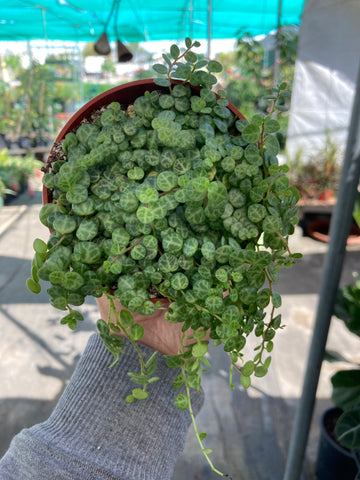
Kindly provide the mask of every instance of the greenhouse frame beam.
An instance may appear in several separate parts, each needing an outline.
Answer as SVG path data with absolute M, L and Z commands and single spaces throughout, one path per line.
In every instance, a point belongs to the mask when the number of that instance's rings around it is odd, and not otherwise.
M 360 68 L 359 68 L 355 91 L 352 113 L 346 149 L 338 193 L 338 200 L 333 213 L 330 229 L 330 240 L 328 252 L 326 256 L 317 310 L 316 320 L 311 343 L 303 385 L 302 394 L 296 413 L 283 480 L 298 480 L 300 476 L 316 398 L 316 394 L 322 362 L 324 358 L 327 337 L 333 312 L 345 255 L 347 238 L 350 231 L 354 206 L 358 192 L 358 187 L 360 175 Z

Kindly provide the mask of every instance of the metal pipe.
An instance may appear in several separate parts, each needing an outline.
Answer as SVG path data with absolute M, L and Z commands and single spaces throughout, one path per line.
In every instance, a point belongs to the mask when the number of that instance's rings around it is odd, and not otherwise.
M 208 0 L 208 29 L 207 48 L 207 56 L 208 60 L 210 59 L 211 51 L 211 39 L 212 19 L 212 0 Z
M 282 0 L 279 0 L 278 5 L 278 6 L 277 29 L 275 37 L 275 46 L 274 67 L 273 82 L 273 86 L 276 87 L 278 83 L 279 73 L 280 52 L 281 38 L 281 24 L 282 4 Z
M 345 254 L 347 237 L 350 231 L 352 220 L 352 214 L 357 194 L 360 174 L 360 68 L 355 89 L 355 95 L 344 160 L 337 201 L 332 218 L 330 229 L 330 240 L 329 249 L 325 261 L 315 325 L 309 353 L 301 398 L 297 408 L 289 449 L 288 457 L 283 480 L 298 480 L 300 476 L 316 397 L 316 392 L 330 324 L 342 269 L 343 262 Z

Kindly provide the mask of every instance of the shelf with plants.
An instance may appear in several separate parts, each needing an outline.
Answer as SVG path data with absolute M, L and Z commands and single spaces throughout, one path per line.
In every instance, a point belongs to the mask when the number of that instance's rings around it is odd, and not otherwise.
M 36 160 L 35 156 L 29 155 L 22 157 L 10 155 L 8 149 L 2 149 L 0 152 L 0 208 L 5 204 L 28 188 L 29 180 L 36 170 L 40 171 L 43 165 L 41 161 Z

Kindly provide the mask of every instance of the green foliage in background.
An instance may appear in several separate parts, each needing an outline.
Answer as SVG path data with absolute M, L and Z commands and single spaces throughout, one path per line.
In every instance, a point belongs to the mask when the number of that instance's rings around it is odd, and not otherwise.
M 335 431 L 335 435 L 340 444 L 351 450 L 355 450 L 360 449 L 360 366 L 358 363 L 354 369 L 339 370 L 331 379 L 333 389 L 332 398 L 335 405 L 344 411 L 336 423 Z M 356 336 L 360 337 L 360 281 L 358 278 L 353 285 L 346 285 L 339 290 L 336 301 L 334 314 L 343 321 L 348 330 Z
M 234 105 L 248 118 L 257 113 L 266 113 L 269 104 L 262 98 L 273 85 L 275 56 L 274 51 L 276 39 L 275 35 L 270 35 L 262 39 L 255 38 L 245 34 L 238 38 L 234 52 L 218 55 L 218 60 L 225 66 L 221 78 L 221 84 L 226 88 L 228 100 Z M 296 52 L 298 39 L 298 30 L 291 27 L 284 27 L 279 35 L 280 51 L 279 76 L 278 83 L 286 82 L 291 92 L 295 71 Z M 277 137 L 282 149 L 284 148 L 288 123 L 287 116 L 279 117 L 280 128 Z
M 24 157 L 13 156 L 9 154 L 7 149 L 0 149 L 0 209 L 3 205 L 4 196 L 8 194 L 14 195 L 26 185 L 28 180 L 34 173 L 35 169 L 39 169 L 42 167 L 43 163 L 35 159 L 31 154 Z

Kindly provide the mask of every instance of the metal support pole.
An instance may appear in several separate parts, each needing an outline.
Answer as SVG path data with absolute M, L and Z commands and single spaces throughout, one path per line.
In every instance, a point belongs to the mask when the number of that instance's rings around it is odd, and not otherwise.
M 279 77 L 280 50 L 281 42 L 281 22 L 282 4 L 282 0 L 279 0 L 278 5 L 278 6 L 277 29 L 275 37 L 275 50 L 274 63 L 273 86 L 275 87 L 277 86 Z
M 342 269 L 343 262 L 345 254 L 347 237 L 350 231 L 352 220 L 352 214 L 357 194 L 360 174 L 360 68 L 355 88 L 355 96 L 353 107 L 339 189 L 337 203 L 332 218 L 330 230 L 330 240 L 329 249 L 325 261 L 316 319 L 303 386 L 302 395 L 296 413 L 285 472 L 283 480 L 298 480 L 300 476 L 316 397 L 316 392 L 322 363 L 324 356 L 327 337 Z
M 208 29 L 207 48 L 207 56 L 208 60 L 210 59 L 211 51 L 211 39 L 212 19 L 212 0 L 208 0 Z

